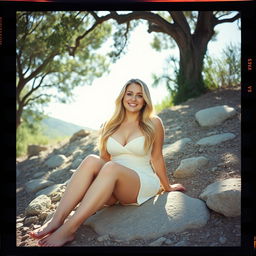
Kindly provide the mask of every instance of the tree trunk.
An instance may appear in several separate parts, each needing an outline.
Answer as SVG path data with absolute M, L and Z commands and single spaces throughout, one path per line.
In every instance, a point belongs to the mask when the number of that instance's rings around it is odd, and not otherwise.
M 206 53 L 208 44 L 212 37 L 214 33 L 213 27 L 210 17 L 208 20 L 204 18 L 204 21 L 198 26 L 204 26 L 204 29 L 195 30 L 197 31 L 193 35 L 186 37 L 180 38 L 177 42 L 180 52 L 180 67 L 177 79 L 178 87 L 177 93 L 174 96 L 174 104 L 178 104 L 185 101 L 190 98 L 197 97 L 203 93 L 207 90 L 204 84 L 202 74 L 204 57 Z
M 174 97 L 174 104 L 178 104 L 185 101 L 190 98 L 196 97 L 200 95 L 206 91 L 203 80 L 202 76 L 203 64 L 203 59 L 206 52 L 196 47 L 195 48 L 192 42 L 191 44 L 186 46 L 187 47 L 180 48 L 180 67 L 178 75 L 177 84 L 178 82 L 178 88 L 177 92 Z
M 23 106 L 21 104 L 20 106 L 19 104 L 18 109 L 16 112 L 16 131 L 21 123 L 21 118 L 23 110 Z

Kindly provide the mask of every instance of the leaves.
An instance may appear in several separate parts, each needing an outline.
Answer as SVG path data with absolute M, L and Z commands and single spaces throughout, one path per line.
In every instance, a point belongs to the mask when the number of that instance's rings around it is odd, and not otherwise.
M 91 84 L 94 78 L 100 76 L 107 71 L 110 61 L 107 54 L 100 56 L 97 52 L 104 42 L 108 39 L 112 32 L 110 24 L 106 23 L 96 26 L 91 30 L 94 25 L 95 21 L 91 15 L 87 12 L 54 12 L 49 11 L 47 12 L 17 12 L 17 34 L 16 38 L 17 60 L 17 110 L 28 109 L 35 109 L 36 106 L 43 105 L 55 98 L 62 102 L 67 102 L 72 99 L 72 91 L 77 86 Z M 79 45 L 76 45 L 77 39 L 86 32 L 86 36 L 79 41 Z M 71 50 L 76 47 L 76 52 Z
M 241 51 L 240 46 L 232 44 L 227 45 L 225 49 L 224 49 L 220 58 L 217 58 L 210 56 L 207 53 L 205 60 L 203 74 L 205 83 L 209 89 L 214 89 L 225 86 L 232 86 L 237 85 L 241 83 Z

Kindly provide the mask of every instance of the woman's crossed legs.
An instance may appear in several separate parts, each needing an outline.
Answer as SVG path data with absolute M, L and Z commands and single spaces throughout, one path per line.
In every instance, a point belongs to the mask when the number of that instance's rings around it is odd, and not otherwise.
M 113 162 L 106 162 L 97 156 L 95 155 L 89 155 L 84 160 L 73 175 L 60 202 L 52 219 L 46 223 L 42 227 L 29 234 L 35 238 L 44 238 L 38 242 L 40 246 L 61 246 L 74 239 L 74 233 L 84 221 L 94 213 L 105 205 L 113 205 L 117 200 L 125 204 L 136 203 L 140 186 L 140 182 L 138 174 L 135 171 Z M 71 211 L 76 207 L 80 201 L 80 204 L 73 216 L 67 219 Z

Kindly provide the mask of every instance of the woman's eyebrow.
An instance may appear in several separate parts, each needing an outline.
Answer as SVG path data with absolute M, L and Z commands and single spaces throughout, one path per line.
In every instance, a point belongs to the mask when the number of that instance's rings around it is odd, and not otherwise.
M 135 94 L 142 94 L 140 95 L 144 94 L 142 92 L 139 92 Z M 135 93 L 132 91 L 128 91 L 126 92 Z

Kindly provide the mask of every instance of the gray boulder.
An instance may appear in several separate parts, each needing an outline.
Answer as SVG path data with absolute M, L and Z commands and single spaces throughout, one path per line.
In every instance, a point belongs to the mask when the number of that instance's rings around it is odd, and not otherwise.
M 181 178 L 193 176 L 197 171 L 199 169 L 208 164 L 209 160 L 205 157 L 201 156 L 202 157 L 194 157 L 181 160 L 181 162 L 177 169 L 175 171 L 173 175 L 177 178 Z
M 51 205 L 51 201 L 49 197 L 45 195 L 41 195 L 37 197 L 32 201 L 31 201 L 27 208 L 26 207 L 25 212 L 26 216 L 37 215 L 38 215 L 48 209 Z
M 200 126 L 205 127 L 209 127 L 218 125 L 225 121 L 227 119 L 232 117 L 236 114 L 236 110 L 232 107 L 230 107 L 226 105 L 221 105 L 223 106 L 217 106 L 208 108 L 198 111 L 195 115 L 195 117 Z
M 89 135 L 90 133 L 90 132 L 83 129 L 82 129 L 77 132 L 73 134 L 69 141 L 70 143 L 78 139 L 80 139 Z
M 232 133 L 221 133 L 223 134 L 214 135 L 207 137 L 203 138 L 196 142 L 197 145 L 206 146 L 210 146 L 219 144 L 228 140 L 230 140 L 236 137 L 237 136 Z
M 191 142 L 191 139 L 189 138 L 185 138 L 181 139 L 172 144 L 169 144 L 165 145 L 163 150 L 163 154 L 166 158 L 167 155 L 169 158 L 173 158 L 176 153 L 182 152 L 185 148 L 186 144 Z
M 55 155 L 51 157 L 44 163 L 50 168 L 55 168 L 60 166 L 67 161 L 67 159 L 65 155 Z
M 42 189 L 52 185 L 55 184 L 51 181 L 50 181 L 43 179 L 35 179 L 31 180 L 25 184 L 25 188 L 27 192 L 31 193 L 32 192 L 36 192 Z
M 53 185 L 48 187 L 44 189 L 37 192 L 36 196 L 45 195 L 49 196 L 60 191 L 64 186 L 63 184 L 55 184 Z
M 108 234 L 116 239 L 126 240 L 141 239 L 155 239 L 171 232 L 180 232 L 186 229 L 193 228 L 198 228 L 204 226 L 207 222 L 209 218 L 209 212 L 205 204 L 202 200 L 189 197 L 181 192 L 176 191 L 162 194 L 150 199 L 140 206 L 133 206 L 131 205 L 127 206 L 117 205 L 105 208 L 95 214 L 85 221 L 84 224 L 90 226 L 100 235 Z
M 239 178 L 231 178 L 222 181 L 218 181 L 207 186 L 201 194 L 200 197 L 202 200 L 206 201 L 207 206 L 211 209 L 228 217 L 233 217 L 240 216 L 241 212 L 241 179 Z
M 43 151 L 47 150 L 48 148 L 44 146 L 37 145 L 31 144 L 33 145 L 28 145 L 27 150 L 28 157 L 32 156 L 39 155 L 40 152 Z

